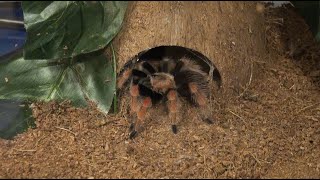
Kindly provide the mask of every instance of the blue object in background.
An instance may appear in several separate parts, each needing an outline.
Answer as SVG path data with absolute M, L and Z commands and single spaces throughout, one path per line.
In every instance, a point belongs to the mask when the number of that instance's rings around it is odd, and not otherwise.
M 21 5 L 21 2 L 0 1 L 0 61 L 3 56 L 13 52 L 18 49 L 22 48 L 25 42 L 26 38 L 26 31 L 23 25 L 24 24 L 18 24 L 3 22 L 6 20 L 10 20 L 23 22 L 23 13 Z
M 26 37 L 26 31 L 23 24 L 23 13 L 21 5 L 21 2 L 0 1 L 0 65 L 6 60 L 8 56 L 16 51 L 22 49 L 25 43 Z M 12 139 L 16 135 L 25 131 L 29 126 L 34 127 L 34 119 L 32 116 L 32 112 L 27 103 L 17 100 L 10 100 L 0 99 L 0 138 L 8 139 Z

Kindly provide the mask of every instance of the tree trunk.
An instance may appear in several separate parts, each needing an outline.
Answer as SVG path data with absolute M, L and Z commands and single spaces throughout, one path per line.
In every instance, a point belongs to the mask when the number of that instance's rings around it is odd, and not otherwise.
M 252 74 L 251 66 L 253 62 L 266 55 L 265 28 L 263 18 L 263 14 L 257 11 L 256 2 L 174 2 L 141 2 L 130 2 L 122 28 L 114 41 L 115 50 L 118 56 L 118 71 L 132 57 L 142 51 L 154 47 L 164 45 L 178 45 L 196 50 L 208 57 L 218 69 L 222 77 L 222 88 L 226 94 L 233 94 L 234 90 L 241 91 L 241 87 L 245 87 L 249 81 Z

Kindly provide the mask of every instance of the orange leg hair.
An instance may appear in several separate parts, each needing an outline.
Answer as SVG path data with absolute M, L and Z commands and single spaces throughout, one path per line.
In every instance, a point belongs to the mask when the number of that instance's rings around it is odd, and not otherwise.
M 172 130 L 176 135 L 177 131 L 177 127 L 176 126 L 178 122 L 178 117 L 177 117 L 179 112 L 180 106 L 178 98 L 177 91 L 175 90 L 170 90 L 167 95 L 168 101 L 167 100 L 167 105 L 169 112 L 169 117 L 171 121 L 172 125 Z
M 203 106 L 207 104 L 207 99 L 205 95 L 205 94 L 200 91 L 199 90 L 198 85 L 196 83 L 192 82 L 188 84 L 190 91 L 192 94 L 194 100 L 199 106 Z
M 133 128 L 133 130 L 130 134 L 130 138 L 132 139 L 142 128 L 143 125 L 146 118 L 147 110 L 152 106 L 152 102 L 150 97 L 147 97 L 143 99 L 141 104 L 140 105 L 138 100 L 135 102 L 137 103 L 133 103 L 130 105 L 136 105 L 136 107 L 130 107 L 132 108 L 135 113 L 136 111 L 137 118 L 135 124 Z M 133 99 L 135 98 L 137 99 L 137 97 L 132 97 Z M 139 105 L 139 108 L 135 108 L 138 107 Z M 134 101 L 135 100 L 131 101 L 134 102 Z
M 125 70 L 123 74 L 118 79 L 117 86 L 119 89 L 122 88 L 123 85 L 129 78 L 131 76 L 132 70 L 128 70 L 130 69 L 126 70 Z

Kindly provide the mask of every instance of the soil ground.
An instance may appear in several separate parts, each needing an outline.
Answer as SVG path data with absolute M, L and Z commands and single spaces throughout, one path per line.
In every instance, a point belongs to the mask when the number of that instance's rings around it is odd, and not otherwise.
M 315 44 L 303 20 L 288 6 L 274 9 L 265 9 L 265 22 L 269 53 L 265 58 L 254 61 L 253 65 L 254 71 L 246 87 L 232 96 L 225 96 L 216 92 L 212 104 L 213 124 L 208 124 L 200 121 L 196 108 L 185 107 L 189 110 L 184 115 L 184 120 L 179 126 L 178 134 L 172 134 L 163 106 L 150 111 L 152 121 L 147 125 L 147 129 L 132 141 L 128 139 L 128 114 L 122 113 L 105 115 L 99 112 L 94 106 L 84 109 L 72 107 L 67 101 L 59 104 L 54 102 L 34 104 L 33 111 L 36 121 L 37 127 L 17 136 L 14 140 L 0 140 L 0 178 L 7 178 L 320 178 L 320 129 L 319 46 Z

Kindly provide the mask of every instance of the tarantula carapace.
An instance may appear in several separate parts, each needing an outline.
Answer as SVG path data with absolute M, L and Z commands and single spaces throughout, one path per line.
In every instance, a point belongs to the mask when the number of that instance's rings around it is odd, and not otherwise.
M 177 128 L 176 124 L 180 120 L 179 116 L 179 112 L 181 108 L 181 97 L 187 100 L 195 106 L 206 107 L 210 90 L 209 83 L 212 79 L 210 74 L 214 74 L 220 79 L 219 73 L 212 65 L 212 68 L 204 68 L 193 59 L 185 55 L 181 56 L 169 56 L 167 52 L 162 55 L 144 56 L 140 56 L 132 61 L 128 62 L 120 73 L 118 79 L 117 86 L 120 90 L 126 83 L 130 83 L 129 91 L 131 96 L 131 113 L 136 114 L 136 120 L 130 125 L 130 138 L 133 138 L 141 129 L 145 119 L 148 108 L 162 101 L 166 103 L 172 125 L 172 129 L 174 133 L 177 133 Z

